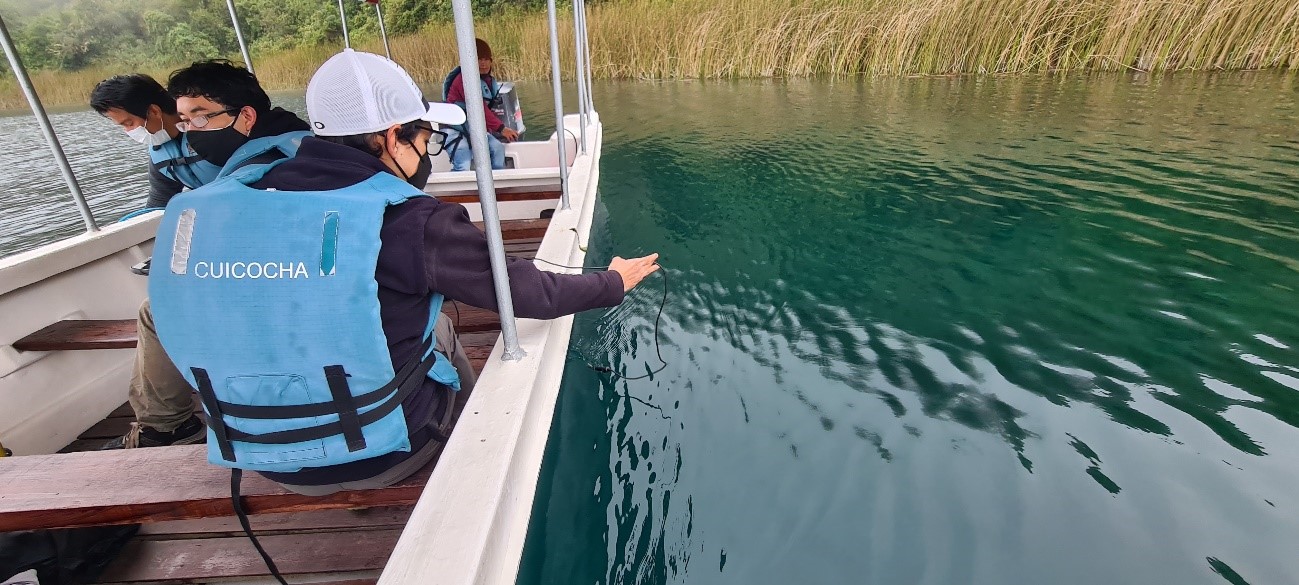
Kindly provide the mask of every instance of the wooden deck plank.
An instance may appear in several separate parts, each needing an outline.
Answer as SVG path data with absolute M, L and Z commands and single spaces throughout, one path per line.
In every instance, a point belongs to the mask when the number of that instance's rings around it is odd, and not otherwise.
M 135 421 L 134 415 L 125 417 L 109 417 L 97 423 L 80 435 L 78 439 L 85 440 L 105 440 L 121 436 L 125 434 L 130 428 L 131 423 Z
M 0 458 L 0 531 L 149 522 L 230 515 L 229 470 L 206 462 L 206 445 L 181 446 Z M 347 491 L 319 497 L 297 495 L 256 474 L 246 474 L 242 490 L 249 514 L 410 505 L 416 501 L 436 460 L 412 476 L 388 488 L 363 491 Z M 130 489 L 104 489 L 105 478 Z
M 496 197 L 498 202 L 531 201 L 553 200 L 557 202 L 561 199 L 562 194 L 559 189 L 549 189 L 533 187 L 514 187 L 510 188 L 496 188 Z M 441 191 L 435 195 L 441 201 L 453 203 L 480 203 L 480 196 L 476 190 Z
M 247 537 L 233 536 L 213 539 L 133 540 L 99 578 L 101 583 L 118 583 L 180 580 L 192 582 L 214 577 L 249 577 L 269 574 L 267 568 Z M 356 532 L 310 533 L 259 536 L 260 541 L 282 574 L 333 573 L 382 569 L 401 532 L 398 528 Z
M 257 535 L 287 533 L 293 531 L 310 531 L 376 529 L 402 528 L 412 512 L 413 506 L 404 506 L 353 510 L 324 510 L 302 513 L 263 514 L 252 518 L 250 523 Z M 182 537 L 236 536 L 244 534 L 237 518 L 232 516 L 183 520 L 162 521 L 142 525 L 136 538 L 171 539 Z
M 65 320 L 57 322 L 14 342 L 12 347 L 21 351 L 54 351 L 70 349 L 110 349 L 133 348 L 136 343 L 136 326 L 134 318 L 124 320 Z
M 507 241 L 523 238 L 539 238 L 543 237 L 550 221 L 549 217 L 540 219 L 512 220 L 506 220 L 501 222 L 502 228 L 502 238 Z M 482 222 L 473 222 L 480 230 L 484 229 Z
M 500 323 L 498 314 L 492 311 L 475 307 L 461 303 L 448 303 L 444 306 L 443 313 L 449 316 L 458 334 L 485 331 L 500 330 Z

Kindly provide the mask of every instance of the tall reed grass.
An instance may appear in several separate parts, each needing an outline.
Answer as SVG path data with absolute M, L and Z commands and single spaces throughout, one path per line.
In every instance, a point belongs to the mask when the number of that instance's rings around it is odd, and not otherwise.
M 596 77 L 644 79 L 873 75 L 927 75 L 1013 73 L 1080 70 L 1143 71 L 1281 69 L 1292 72 L 1299 68 L 1299 0 L 612 0 L 589 7 L 593 72 Z M 492 43 L 500 72 L 513 79 L 548 79 L 550 75 L 548 25 L 544 13 L 497 15 L 477 22 L 477 34 Z M 448 23 L 435 23 L 414 35 L 392 39 L 393 54 L 419 81 L 435 86 L 457 62 L 453 27 Z M 338 48 L 333 46 L 306 48 L 254 57 L 259 78 L 268 89 L 303 88 L 314 69 Z M 34 82 L 48 103 L 83 103 L 93 83 L 112 72 L 40 73 Z M 560 26 L 562 67 L 567 77 L 573 72 L 572 10 L 564 10 Z M 0 107 L 21 107 L 21 97 L 11 80 L 0 84 Z M 369 40 L 358 47 L 381 53 L 379 41 Z

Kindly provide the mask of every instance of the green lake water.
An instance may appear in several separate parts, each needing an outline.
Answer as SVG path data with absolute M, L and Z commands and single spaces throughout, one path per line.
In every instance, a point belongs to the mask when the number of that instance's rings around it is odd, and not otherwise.
M 600 196 L 588 263 L 658 251 L 671 284 L 659 334 L 666 367 L 650 379 L 624 381 L 588 369 L 586 362 L 638 375 L 659 366 L 653 337 L 663 280 L 653 276 L 620 308 L 579 316 L 519 579 L 521 584 L 1241 584 L 1299 584 L 1299 110 L 1299 82 L 1270 72 L 1219 75 L 932 78 L 839 81 L 599 83 L 595 101 L 606 123 Z M 82 229 L 31 117 L 0 117 L 0 255 L 22 251 Z M 52 116 L 99 220 L 109 222 L 144 203 L 144 152 L 92 112 L 80 109 Z M 522 84 L 532 140 L 550 134 L 549 87 Z M 276 102 L 302 112 L 301 94 L 285 94 Z
M 654 276 L 621 307 L 579 316 L 518 582 L 525 584 L 889 584 L 1298 583 L 1299 571 L 1299 84 L 1271 72 L 1223 75 L 948 78 L 828 81 L 599 84 L 595 98 L 606 124 L 598 214 L 588 263 L 659 251 L 671 285 L 659 332 L 666 369 L 649 379 L 623 381 L 587 368 L 586 361 L 637 376 L 658 365 L 653 328 L 663 281 Z

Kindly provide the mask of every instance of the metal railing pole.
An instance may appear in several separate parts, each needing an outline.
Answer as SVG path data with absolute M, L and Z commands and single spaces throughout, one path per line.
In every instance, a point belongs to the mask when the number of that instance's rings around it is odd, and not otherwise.
M 392 57 L 388 37 L 386 33 L 386 28 L 382 11 L 380 6 L 382 2 L 376 1 L 374 4 L 384 46 L 386 55 L 391 61 Z
M 552 83 L 556 124 L 556 136 L 558 140 L 558 150 L 559 172 L 561 187 L 561 210 L 570 210 L 569 186 L 566 150 L 566 130 L 564 124 L 564 115 L 561 84 L 560 55 L 559 51 L 557 27 L 557 14 L 555 0 L 547 0 L 550 37 Z
M 350 43 L 350 39 L 344 7 L 343 0 L 338 0 L 338 4 L 342 26 L 342 30 L 345 43 L 345 48 L 351 48 Z
M 582 48 L 583 44 L 580 11 L 580 4 L 574 0 L 573 5 L 573 28 L 575 52 L 575 79 L 577 83 L 579 124 L 579 148 L 581 153 L 586 154 L 586 138 L 587 116 L 585 89 L 585 78 L 584 71 L 585 61 Z
M 65 154 L 42 105 L 21 62 L 12 38 L 2 18 L 0 18 L 0 40 L 14 75 L 27 99 L 55 158 L 62 174 L 79 209 L 80 214 L 88 232 L 94 232 L 99 230 L 85 197 L 78 184 Z
M 478 59 L 470 0 L 452 0 L 455 29 L 464 89 L 467 118 L 466 126 L 468 130 L 480 201 L 489 247 L 489 254 L 504 344 L 503 360 L 521 360 L 526 354 L 519 343 L 505 256 L 489 151 L 481 83 L 477 82 Z
M 587 115 L 589 120 L 594 109 L 592 83 L 592 63 L 590 51 L 589 34 L 587 23 L 587 14 L 585 0 L 575 0 L 581 7 L 582 37 L 583 45 L 584 61 L 586 65 L 585 75 L 586 79 L 586 95 Z
M 247 45 L 245 41 L 237 15 L 234 3 L 234 0 L 227 0 L 227 4 L 237 41 L 239 45 L 246 69 L 251 73 L 255 73 L 254 68 Z

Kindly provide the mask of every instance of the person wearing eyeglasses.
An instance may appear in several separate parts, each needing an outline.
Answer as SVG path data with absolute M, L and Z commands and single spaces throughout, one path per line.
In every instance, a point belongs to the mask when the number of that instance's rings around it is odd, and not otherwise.
M 304 139 L 295 157 L 248 169 L 174 199 L 160 225 L 155 250 L 161 267 L 149 277 L 157 331 L 166 352 L 199 392 L 209 416 L 208 460 L 217 465 L 256 471 L 298 493 L 313 495 L 386 486 L 411 475 L 438 454 L 451 432 L 458 409 L 474 384 L 474 374 L 440 305 L 444 298 L 495 311 L 497 306 L 487 240 L 462 205 L 442 202 L 423 192 L 431 172 L 430 156 L 438 154 L 446 138 L 441 126 L 464 123 L 464 112 L 454 105 L 428 102 L 404 68 L 381 56 L 347 49 L 323 63 L 306 89 L 306 107 L 316 137 Z M 622 303 L 625 294 L 658 268 L 655 254 L 635 259 L 614 258 L 609 270 L 574 275 L 542 271 L 527 259 L 509 258 L 507 268 L 516 317 L 547 319 Z
M 253 73 L 226 60 L 216 59 L 198 62 L 172 73 L 168 81 L 167 92 L 175 99 L 178 118 L 177 128 L 186 134 L 189 147 L 207 162 L 221 168 L 226 175 L 240 165 L 268 162 L 283 156 L 291 156 L 292 147 L 285 145 L 288 141 L 271 139 L 295 132 L 310 131 L 309 125 L 295 114 L 278 107 L 272 107 L 270 99 Z M 252 158 L 246 159 L 236 155 L 258 151 Z M 232 159 L 237 161 L 235 167 L 226 168 Z M 272 145 L 285 147 L 268 149 Z
M 200 185 L 185 185 L 197 189 L 237 170 L 292 157 L 303 139 L 310 135 L 309 125 L 295 114 L 271 105 L 270 99 L 252 72 L 224 60 L 199 61 L 172 73 L 168 81 L 167 92 L 174 100 L 176 129 L 183 145 L 192 153 L 190 167 L 206 171 L 198 175 Z M 108 442 L 101 448 L 112 449 L 179 445 L 203 442 L 206 436 L 205 423 L 194 413 L 190 386 L 161 348 L 154 325 L 150 299 L 141 304 L 137 324 L 138 337 L 136 357 L 127 396 L 137 419 L 127 433 Z
M 150 159 L 148 175 L 149 187 L 145 208 L 161 208 L 176 194 L 187 188 L 194 189 L 214 179 L 222 168 L 206 161 L 190 148 L 184 134 L 176 125 L 180 120 L 176 110 L 176 100 L 169 95 L 164 87 L 148 75 L 136 73 L 115 76 L 98 83 L 91 92 L 90 103 L 92 109 L 117 125 L 132 139 L 146 146 Z

